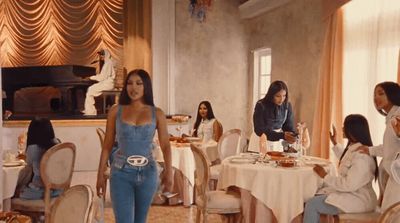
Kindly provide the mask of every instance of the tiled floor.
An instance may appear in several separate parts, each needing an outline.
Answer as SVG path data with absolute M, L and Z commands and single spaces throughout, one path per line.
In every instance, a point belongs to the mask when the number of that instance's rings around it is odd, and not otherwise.
M 149 213 L 148 219 L 147 223 L 194 223 L 196 214 L 196 207 L 194 206 L 189 207 L 177 206 L 160 206 L 152 206 Z M 111 208 L 105 208 L 105 223 L 114 223 L 114 217 Z M 220 216 L 212 214 L 213 215 L 208 215 L 208 222 L 213 223 L 218 223 L 222 222 Z
M 155 205 L 150 208 L 148 219 L 147 223 L 194 223 L 196 214 L 196 206 L 186 207 L 180 205 L 178 206 L 161 206 Z M 87 184 L 91 186 L 94 192 L 95 191 L 96 175 L 97 173 L 94 171 L 89 171 L 87 172 L 74 172 L 71 185 L 82 184 Z M 109 191 L 107 191 L 106 201 L 105 216 L 105 223 L 114 223 L 114 217 L 112 209 L 110 203 Z M 218 223 L 222 222 L 220 216 L 212 214 L 208 216 L 208 222 L 213 223 Z M 109 186 L 106 188 L 109 189 Z

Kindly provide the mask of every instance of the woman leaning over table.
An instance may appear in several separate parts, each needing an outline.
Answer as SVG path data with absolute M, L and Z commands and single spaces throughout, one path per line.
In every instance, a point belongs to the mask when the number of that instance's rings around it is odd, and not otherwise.
M 119 149 L 115 152 L 111 166 L 110 185 L 112 203 L 116 221 L 116 223 L 145 223 L 152 199 L 157 189 L 158 183 L 157 167 L 152 155 L 153 144 L 152 143 L 155 132 L 157 129 L 160 146 L 163 152 L 165 167 L 162 181 L 166 191 L 171 191 L 172 181 L 171 152 L 165 115 L 162 110 L 154 106 L 151 80 L 149 74 L 143 70 L 138 69 L 129 72 L 125 80 L 118 105 L 113 106 L 108 114 L 104 147 L 101 153 L 96 187 L 98 196 L 104 193 L 105 185 L 104 171 L 106 170 L 106 164 L 115 140 L 116 139 L 118 143 Z
M 287 85 L 282 81 L 274 81 L 270 86 L 264 98 L 258 101 L 255 107 L 253 117 L 254 131 L 259 137 L 264 133 L 269 141 L 275 141 L 284 140 L 291 144 L 296 141 L 296 132 L 294 124 L 293 112 L 291 104 L 289 101 L 289 94 Z
M 386 117 L 386 126 L 383 138 L 383 144 L 377 146 L 369 147 L 363 146 L 358 149 L 362 152 L 374 156 L 378 156 L 383 157 L 380 166 L 380 170 L 389 175 L 388 182 L 381 182 L 381 184 L 385 185 L 384 194 L 381 207 L 382 211 L 386 210 L 389 207 L 400 200 L 400 184 L 396 183 L 393 178 L 390 167 L 396 156 L 400 151 L 400 131 L 399 127 L 400 123 L 396 121 L 396 117 L 400 117 L 400 85 L 394 82 L 383 82 L 376 85 L 374 92 L 374 103 L 378 112 Z
M 344 136 L 349 140 L 345 149 L 336 142 L 336 131 L 333 127 L 333 133 L 330 134 L 331 141 L 334 145 L 333 150 L 339 159 L 338 176 L 328 175 L 324 168 L 319 165 L 315 165 L 314 170 L 323 180 L 323 187 L 318 191 L 316 196 L 307 201 L 305 206 L 303 222 L 311 223 L 315 223 L 319 222 L 320 214 L 328 214 L 335 215 L 340 212 L 351 213 L 367 212 L 375 209 L 377 202 L 377 198 L 372 186 L 372 181 L 378 177 L 378 169 L 376 159 L 368 155 L 357 152 L 357 148 L 361 145 L 371 146 L 372 142 L 369 129 L 368 122 L 362 115 L 350 115 L 345 118 L 343 130 Z
M 216 119 L 210 102 L 208 101 L 203 101 L 201 102 L 200 102 L 198 107 L 196 120 L 194 125 L 194 129 L 193 136 L 202 138 L 204 143 L 210 141 L 208 140 L 213 140 L 217 143 L 222 134 L 222 130 L 221 125 L 217 119 Z

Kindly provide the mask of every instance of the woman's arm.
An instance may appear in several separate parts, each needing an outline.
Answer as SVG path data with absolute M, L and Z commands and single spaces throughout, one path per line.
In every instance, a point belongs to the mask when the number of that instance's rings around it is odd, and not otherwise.
M 361 154 L 354 151 L 352 161 L 349 168 L 346 176 L 337 176 L 339 177 L 327 175 L 323 180 L 325 184 L 341 192 L 352 192 L 357 190 L 373 180 L 375 171 L 375 166 L 374 162 L 371 157 L 365 154 Z M 342 162 L 341 165 L 347 165 Z
M 283 123 L 282 130 L 285 132 L 289 132 L 296 133 L 296 130 L 294 124 L 294 116 L 291 104 L 292 103 L 288 102 L 287 115 L 285 122 Z
M 116 131 L 115 126 L 116 118 L 118 107 L 118 105 L 114 105 L 110 110 L 108 114 L 106 127 L 106 131 L 104 145 L 103 150 L 102 148 L 99 164 L 98 170 L 96 187 L 97 195 L 99 196 L 104 194 L 106 185 L 106 179 L 104 175 L 104 173 L 106 170 L 107 166 L 107 162 L 113 146 L 115 141 L 115 135 Z
M 215 120 L 213 124 L 213 140 L 217 142 L 218 142 L 220 138 L 222 135 L 222 131 L 223 131 L 221 127 L 223 126 L 217 121 L 219 120 Z
M 163 153 L 164 163 L 165 167 L 164 168 L 164 172 L 162 181 L 162 185 L 164 185 L 166 191 L 171 191 L 172 189 L 172 172 L 171 153 L 171 149 L 169 139 L 169 135 L 167 129 L 167 123 L 164 112 L 161 109 L 157 108 L 156 114 L 157 120 L 157 126 L 158 136 L 160 144 L 161 149 Z
M 335 143 L 337 144 L 333 146 L 332 149 L 334 152 L 338 160 L 339 158 L 340 160 L 340 158 L 342 155 L 344 151 L 344 149 L 342 145 L 338 143 Z

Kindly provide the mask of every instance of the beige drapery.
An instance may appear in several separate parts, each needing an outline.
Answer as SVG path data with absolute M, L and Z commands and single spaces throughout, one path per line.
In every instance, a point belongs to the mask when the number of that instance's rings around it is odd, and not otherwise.
M 125 16 L 124 21 L 125 21 L 124 32 L 124 66 L 128 72 L 134 69 L 144 69 L 150 73 L 152 73 L 151 66 L 152 68 L 151 53 L 151 0 L 126 0 L 124 3 L 124 12 Z
M 118 65 L 122 64 L 123 24 L 123 0 L 92 0 L 88 1 L 56 0 L 0 0 L 0 66 L 22 66 L 45 65 L 75 64 L 82 65 L 89 65 L 91 61 L 95 60 L 97 51 L 104 48 L 109 50 Z
M 316 108 L 313 123 L 311 154 L 318 157 L 329 158 L 329 132 L 332 123 L 336 126 L 337 132 L 338 140 L 342 141 L 342 97 L 342 76 L 343 54 L 343 33 L 342 29 L 343 23 L 343 14 L 341 8 L 328 18 L 328 25 L 325 37 L 321 62 L 319 82 L 317 90 L 317 95 Z
M 397 80 L 397 81 L 400 85 L 400 50 L 399 50 L 398 65 Z

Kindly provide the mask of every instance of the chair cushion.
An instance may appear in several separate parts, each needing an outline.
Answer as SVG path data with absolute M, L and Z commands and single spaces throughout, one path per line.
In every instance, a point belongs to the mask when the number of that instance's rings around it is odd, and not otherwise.
M 207 212 L 212 213 L 236 213 L 240 212 L 241 205 L 240 196 L 235 194 L 229 194 L 225 192 L 227 191 L 211 191 L 207 192 L 208 201 L 207 206 Z M 203 203 L 201 199 L 196 199 L 196 204 L 203 207 Z
M 217 180 L 219 179 L 219 175 L 221 171 L 222 166 L 221 164 L 217 164 L 219 165 L 210 166 L 210 179 Z
M 11 200 L 11 206 L 13 210 L 21 210 L 35 212 L 44 212 L 44 201 L 43 199 L 37 200 L 30 200 L 18 198 L 15 198 Z M 56 199 L 57 198 L 52 198 L 50 201 L 51 205 L 53 205 L 53 204 Z
M 380 216 L 380 213 L 378 212 L 367 212 L 365 213 L 347 213 L 339 214 L 339 218 L 341 222 L 344 221 L 358 222 L 369 223 L 373 223 L 377 222 Z

